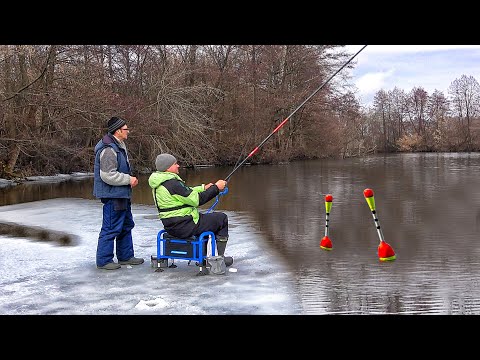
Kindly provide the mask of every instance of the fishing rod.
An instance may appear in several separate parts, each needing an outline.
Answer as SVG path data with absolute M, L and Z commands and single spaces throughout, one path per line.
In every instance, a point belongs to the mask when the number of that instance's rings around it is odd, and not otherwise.
M 287 117 L 257 146 L 238 164 L 234 168 L 230 173 L 224 180 L 228 182 L 229 178 L 251 157 L 267 142 L 269 138 L 275 134 L 299 109 L 303 107 L 308 100 L 309 100 L 319 91 L 338 73 L 356 57 L 367 45 L 365 45 L 354 55 L 342 66 L 309 96 Z M 228 187 L 225 187 L 225 189 L 217 195 L 216 200 L 212 206 L 207 210 L 207 213 L 213 211 L 219 201 L 219 197 L 228 193 Z
M 367 45 L 365 45 L 354 55 L 341 67 L 332 75 L 308 97 L 288 116 L 284 120 L 257 146 L 237 165 L 234 168 L 228 176 L 223 180 L 228 181 L 229 179 L 235 172 L 239 168 L 263 146 L 268 140 L 272 136 L 307 102 L 319 91 L 338 73 L 356 57 Z

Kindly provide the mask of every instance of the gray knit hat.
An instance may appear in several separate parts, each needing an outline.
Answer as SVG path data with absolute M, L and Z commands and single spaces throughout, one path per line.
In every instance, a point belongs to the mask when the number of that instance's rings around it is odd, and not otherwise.
M 159 171 L 164 171 L 166 170 L 175 163 L 177 162 L 177 160 L 174 156 L 167 153 L 163 153 L 163 154 L 158 155 L 155 162 L 156 168 Z
M 126 124 L 125 120 L 122 119 L 118 117 L 112 117 L 108 122 L 107 127 L 108 125 L 108 132 L 111 134 L 115 133 L 116 130 L 120 128 Z

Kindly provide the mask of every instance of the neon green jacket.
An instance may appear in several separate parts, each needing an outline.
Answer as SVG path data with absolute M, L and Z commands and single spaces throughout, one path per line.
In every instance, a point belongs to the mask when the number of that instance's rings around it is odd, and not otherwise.
M 198 223 L 199 215 L 197 207 L 207 202 L 220 193 L 216 185 L 210 186 L 207 191 L 204 184 L 191 187 L 187 186 L 180 176 L 174 173 L 156 171 L 151 174 L 148 180 L 149 185 L 152 189 L 152 194 L 159 213 L 159 218 L 164 219 L 174 217 L 192 216 L 193 222 Z

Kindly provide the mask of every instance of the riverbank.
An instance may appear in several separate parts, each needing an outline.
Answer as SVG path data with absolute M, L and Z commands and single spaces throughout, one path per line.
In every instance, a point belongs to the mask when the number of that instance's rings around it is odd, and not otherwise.
M 93 173 L 74 173 L 70 174 L 59 174 L 52 176 L 30 176 L 23 179 L 12 180 L 4 179 L 0 179 L 0 188 L 19 185 L 20 184 L 28 182 L 46 182 L 44 183 L 53 182 L 58 182 L 67 181 L 73 179 L 81 179 L 91 177 L 93 176 Z

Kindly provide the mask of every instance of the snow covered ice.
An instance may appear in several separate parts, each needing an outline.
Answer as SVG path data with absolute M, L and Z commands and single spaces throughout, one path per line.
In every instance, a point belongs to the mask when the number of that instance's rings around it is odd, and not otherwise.
M 198 267 L 183 260 L 175 260 L 176 268 L 157 273 L 150 263 L 150 256 L 156 254 L 156 236 L 162 225 L 153 206 L 133 204 L 132 211 L 136 225 L 133 231 L 135 256 L 145 258 L 145 264 L 108 271 L 96 269 L 95 258 L 98 235 L 102 220 L 102 205 L 100 201 L 72 198 L 59 198 L 0 207 L 0 221 L 38 227 L 58 232 L 68 233 L 74 241 L 71 246 L 63 246 L 53 241 L 37 241 L 27 238 L 0 234 L 0 314 L 58 314 L 65 315 L 74 314 L 164 315 L 301 314 L 301 306 L 294 289 L 289 270 L 268 248 L 262 240 L 262 234 L 255 230 L 254 222 L 247 214 L 224 211 L 229 217 L 230 239 L 225 253 L 234 257 L 233 271 L 222 275 L 197 276 Z

